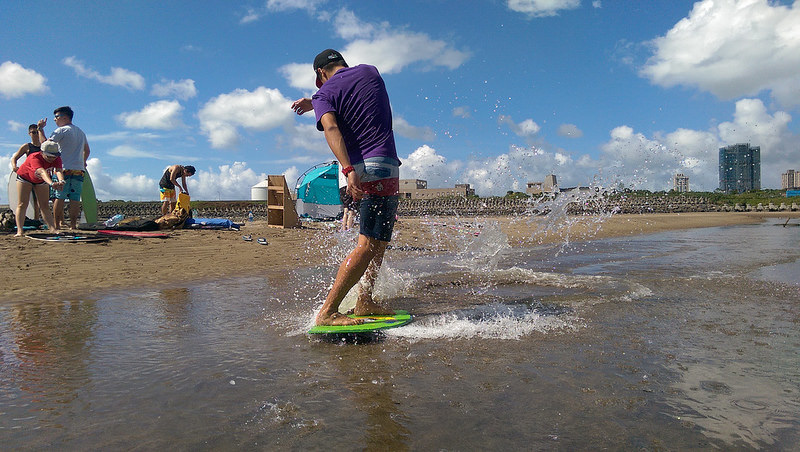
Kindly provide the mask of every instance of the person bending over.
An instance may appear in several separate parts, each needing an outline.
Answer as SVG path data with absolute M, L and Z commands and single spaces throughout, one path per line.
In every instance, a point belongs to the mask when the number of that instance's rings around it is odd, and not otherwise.
M 17 187 L 19 195 L 19 200 L 16 209 L 17 237 L 23 236 L 25 216 L 31 194 L 34 190 L 38 199 L 48 199 L 50 186 L 58 190 L 63 189 L 65 182 L 62 170 L 62 162 L 58 144 L 52 141 L 45 141 L 41 146 L 42 151 L 29 155 L 17 171 Z M 48 208 L 41 208 L 41 213 L 50 231 L 57 233 L 58 231 L 53 215 Z M 57 177 L 54 181 L 49 174 L 50 169 L 54 170 Z
M 186 177 L 194 175 L 196 171 L 194 167 L 190 165 L 186 166 L 176 164 L 166 168 L 159 183 L 160 191 L 160 198 L 162 202 L 162 215 L 166 215 L 175 209 L 177 202 L 176 187 L 187 195 L 189 194 L 186 185 Z M 177 180 L 180 176 L 180 185 Z

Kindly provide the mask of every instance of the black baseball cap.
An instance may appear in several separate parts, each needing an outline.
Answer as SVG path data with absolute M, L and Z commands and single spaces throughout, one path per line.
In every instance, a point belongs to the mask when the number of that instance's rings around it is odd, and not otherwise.
M 313 66 L 315 74 L 317 75 L 316 80 L 316 85 L 319 89 L 322 85 L 317 70 L 326 66 L 330 63 L 340 61 L 347 65 L 341 53 L 333 49 L 326 49 L 317 55 L 314 60 Z

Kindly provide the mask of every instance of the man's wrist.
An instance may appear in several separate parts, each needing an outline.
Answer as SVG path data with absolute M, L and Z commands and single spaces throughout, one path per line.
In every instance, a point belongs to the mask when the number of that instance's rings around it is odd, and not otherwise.
M 354 167 L 351 165 L 342 169 L 342 173 L 346 178 L 349 174 L 349 173 L 354 171 Z

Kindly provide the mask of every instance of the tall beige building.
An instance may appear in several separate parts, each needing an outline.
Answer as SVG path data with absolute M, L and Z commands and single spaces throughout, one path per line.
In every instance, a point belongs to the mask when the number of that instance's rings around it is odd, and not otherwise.
M 677 173 L 673 178 L 673 187 L 674 191 L 681 193 L 685 193 L 689 191 L 689 177 L 681 173 Z
M 800 171 L 792 170 L 788 170 L 787 172 L 782 174 L 782 189 L 795 189 L 800 188 Z

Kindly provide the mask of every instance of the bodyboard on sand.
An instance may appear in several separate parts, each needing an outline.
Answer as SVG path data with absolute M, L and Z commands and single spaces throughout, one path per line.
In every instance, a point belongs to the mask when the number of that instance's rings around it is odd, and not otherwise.
M 170 234 L 159 232 L 136 231 L 118 230 L 98 230 L 98 234 L 113 236 L 133 237 L 140 238 L 168 238 Z
M 362 316 L 348 315 L 348 317 L 356 319 L 365 319 L 364 323 L 357 325 L 331 326 L 315 326 L 309 330 L 309 334 L 335 334 L 366 333 L 375 332 L 379 330 L 397 327 L 407 324 L 412 321 L 412 316 L 406 311 L 400 310 L 396 310 L 394 315 L 378 315 Z
M 25 236 L 31 239 L 43 241 L 51 243 L 90 243 L 107 242 L 109 237 L 101 237 L 89 235 L 75 235 L 65 234 L 61 235 L 53 234 L 42 234 L 38 233 L 36 234 L 28 234 Z
M 97 202 L 95 192 L 91 178 L 87 169 L 84 172 L 84 177 L 81 194 L 82 212 L 83 216 L 85 217 L 82 222 L 87 223 L 92 223 L 97 222 Z
M 17 173 L 12 171 L 9 177 L 8 188 L 8 203 L 9 207 L 14 213 L 16 216 L 16 211 L 19 200 L 19 196 L 17 184 Z M 33 197 L 32 194 L 29 198 L 28 206 L 25 214 L 27 218 L 33 219 L 35 216 L 35 210 Z

